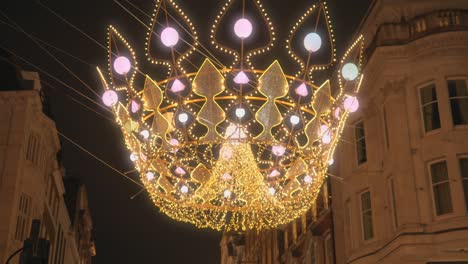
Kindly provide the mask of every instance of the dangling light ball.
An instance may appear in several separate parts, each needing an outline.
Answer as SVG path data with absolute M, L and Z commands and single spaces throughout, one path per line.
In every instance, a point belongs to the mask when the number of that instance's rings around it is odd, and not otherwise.
M 132 162 L 136 162 L 139 158 L 137 153 L 131 153 L 130 158 L 130 159 Z
M 268 191 L 270 195 L 275 195 L 276 193 L 276 189 L 272 187 L 270 187 L 269 186 Z
M 276 145 L 272 147 L 272 152 L 275 156 L 279 157 L 283 156 L 286 150 L 286 147 L 285 147 L 281 145 Z
M 313 180 L 311 176 L 307 175 L 304 177 L 304 183 L 309 184 L 311 184 Z
M 237 108 L 235 112 L 235 113 L 238 118 L 243 118 L 245 116 L 246 112 L 247 111 L 243 108 Z
M 189 117 L 187 113 L 182 113 L 178 115 L 178 120 L 182 123 L 184 123 L 188 121 Z
M 320 36 L 316 33 L 308 33 L 304 39 L 304 45 L 307 51 L 311 53 L 314 52 L 318 51 L 321 47 L 322 43 L 322 40 Z
M 225 190 L 223 194 L 226 199 L 231 197 L 232 193 L 230 190 Z
M 186 185 L 182 185 L 180 189 L 180 192 L 183 194 L 187 194 L 189 190 L 189 189 Z
M 356 79 L 359 73 L 359 70 L 357 66 L 353 63 L 347 63 L 343 66 L 342 71 L 342 75 L 344 79 L 348 81 L 352 81 Z
M 299 124 L 300 120 L 300 119 L 297 115 L 293 115 L 290 117 L 290 121 L 292 125 L 296 125 Z
M 146 177 L 148 181 L 152 181 L 155 177 L 155 176 L 154 172 L 150 171 L 149 170 L 146 174 Z
M 334 163 L 334 159 L 332 158 L 330 158 L 329 163 L 328 161 L 329 166 L 333 165 Z
M 150 137 L 150 133 L 149 131 L 145 129 L 146 130 L 142 130 L 140 133 L 141 136 L 146 140 Z
M 116 58 L 113 65 L 115 72 L 121 75 L 125 75 L 126 74 L 130 71 L 131 67 L 131 63 L 129 59 L 128 58 L 123 56 L 120 56 Z
M 242 71 L 240 71 L 235 77 L 233 80 L 236 84 L 248 84 L 250 80 L 249 79 L 247 75 Z
M 115 106 L 118 102 L 118 94 L 113 90 L 108 90 L 105 92 L 104 93 L 102 97 L 102 100 L 105 105 L 109 107 Z
M 166 27 L 161 33 L 161 40 L 164 45 L 168 47 L 173 47 L 177 44 L 179 40 L 179 36 L 178 31 L 171 27 Z
M 234 26 L 235 35 L 242 39 L 246 38 L 250 36 L 253 30 L 253 28 L 252 23 L 247 19 L 244 18 L 237 20 Z
M 345 110 L 350 112 L 353 113 L 357 111 L 359 107 L 359 102 L 357 98 L 353 96 L 347 96 L 344 101 L 344 102 L 343 106 Z

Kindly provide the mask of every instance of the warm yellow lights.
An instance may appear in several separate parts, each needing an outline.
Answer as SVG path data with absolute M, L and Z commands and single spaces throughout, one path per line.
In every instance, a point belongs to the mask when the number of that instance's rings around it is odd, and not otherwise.
M 135 80 L 139 71 L 135 54 L 130 46 L 115 28 L 109 27 L 109 65 L 110 82 L 98 71 L 105 90 L 105 102 L 113 111 L 122 130 L 130 159 L 141 176 L 141 180 L 155 204 L 164 213 L 177 220 L 191 223 L 199 227 L 220 230 L 239 230 L 272 228 L 288 223 L 300 216 L 312 206 L 324 181 L 349 113 L 356 110 L 359 105 L 355 98 L 364 77 L 361 73 L 362 53 L 362 36 L 346 53 L 340 65 L 347 65 L 344 73 L 336 72 L 339 83 L 338 94 L 333 96 L 330 80 L 318 86 L 312 82 L 310 71 L 328 68 L 334 61 L 333 35 L 325 2 L 310 8 L 294 26 L 287 42 L 289 53 L 302 68 L 295 76 L 286 75 L 278 61 L 274 61 L 266 70 L 254 70 L 250 58 L 269 51 L 275 41 L 274 28 L 260 0 L 253 1 L 269 29 L 269 43 L 264 48 L 246 51 L 242 42 L 239 52 L 219 45 L 215 37 L 220 22 L 235 0 L 226 0 L 215 20 L 210 33 L 212 46 L 234 57 L 232 67 L 227 67 L 207 58 L 196 72 L 188 72 L 182 66 L 189 55 L 198 50 L 199 45 L 193 24 L 181 8 L 172 0 L 157 0 L 146 42 L 146 55 L 151 63 L 168 67 L 167 75 L 159 82 L 144 74 L 141 84 Z M 311 54 L 319 53 L 323 48 L 321 40 L 327 40 L 331 45 L 330 64 L 316 65 L 305 61 L 292 51 L 291 42 L 297 30 L 314 11 L 319 17 L 323 17 L 330 36 L 320 37 L 313 32 L 300 44 Z M 184 29 L 193 42 L 184 54 L 177 53 L 177 44 L 187 41 L 171 25 L 179 25 L 177 21 L 171 21 L 173 15 L 167 13 L 169 7 L 188 27 Z M 240 19 L 234 29 L 241 42 L 256 33 L 249 21 Z M 150 42 L 159 40 L 172 54 L 171 59 L 164 61 L 151 53 Z M 166 12 L 165 21 L 159 21 L 161 12 Z M 116 44 L 124 47 L 126 53 L 122 55 Z M 166 30 L 163 35 L 154 28 Z M 115 64 L 115 58 L 126 57 Z M 111 65 L 116 65 L 116 76 Z

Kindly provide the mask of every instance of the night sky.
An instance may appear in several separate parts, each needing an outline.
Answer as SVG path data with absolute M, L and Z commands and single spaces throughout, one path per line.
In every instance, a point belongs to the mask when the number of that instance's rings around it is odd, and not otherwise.
M 87 185 L 94 228 L 97 253 L 93 263 L 101 264 L 108 263 L 118 264 L 135 263 L 193 263 L 208 264 L 220 262 L 220 233 L 209 230 L 200 230 L 188 224 L 175 222 L 159 212 L 152 203 L 147 193 L 142 193 L 133 200 L 129 198 L 140 191 L 139 187 L 111 170 L 66 141 L 62 139 L 64 164 L 67 176 L 81 179 Z M 63 82 L 59 83 L 40 71 L 44 90 L 49 98 L 58 130 L 122 172 L 131 171 L 132 165 L 128 158 L 129 153 L 125 148 L 120 130 L 116 125 L 109 121 L 113 117 L 107 111 L 83 98 L 62 84 L 66 84 L 97 101 L 101 100 L 87 89 L 85 85 L 68 72 L 22 33 L 14 30 L 4 24 L 6 18 L 0 14 L 0 44 Z M 3 0 L 0 9 L 28 33 L 77 57 L 81 62 L 53 49 L 48 49 L 85 83 L 100 94 L 102 90 L 95 69 L 95 65 L 107 67 L 107 51 L 47 11 L 34 0 Z M 42 2 L 105 46 L 107 25 L 111 24 L 125 32 L 137 53 L 143 54 L 145 29 L 113 0 L 48 0 Z M 336 34 L 338 59 L 350 42 L 371 0 L 329 0 L 329 7 Z M 277 29 L 279 52 L 285 52 L 283 46 L 285 35 L 294 22 L 313 1 L 293 0 L 263 0 Z M 208 28 L 223 1 L 217 0 L 179 0 L 180 5 L 192 19 L 197 27 L 201 40 L 207 39 Z M 150 14 L 153 9 L 153 0 L 131 0 L 135 4 Z M 16 60 L 24 69 L 35 70 L 29 64 Z M 135 12 L 143 21 L 148 22 L 147 17 Z M 138 180 L 138 175 L 130 174 L 132 178 Z M 76 100 L 87 106 L 79 105 Z

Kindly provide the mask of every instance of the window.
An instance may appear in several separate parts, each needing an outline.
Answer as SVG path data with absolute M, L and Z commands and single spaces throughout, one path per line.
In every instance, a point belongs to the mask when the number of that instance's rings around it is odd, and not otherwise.
M 21 241 L 25 240 L 27 237 L 30 223 L 31 211 L 32 211 L 31 204 L 31 197 L 25 194 L 21 194 L 19 204 L 17 220 L 16 226 L 15 237 L 16 240 Z
M 464 125 L 468 124 L 468 92 L 467 83 L 465 79 L 460 79 L 458 80 L 448 80 L 447 83 L 449 91 L 450 102 L 452 115 L 453 125 Z
M 395 192 L 394 179 L 392 178 L 390 178 L 388 183 L 389 193 L 389 199 L 390 207 L 392 211 L 393 224 L 395 228 L 398 227 L 398 217 L 396 203 L 396 197 Z
M 460 168 L 463 186 L 465 202 L 466 209 L 468 212 L 468 158 L 461 158 L 460 161 Z
M 446 161 L 442 161 L 440 162 L 434 163 L 430 165 L 430 169 L 432 185 L 434 204 L 437 216 L 447 214 L 452 212 L 452 205 L 450 188 L 447 167 Z
M 39 136 L 33 133 L 32 132 L 29 136 L 27 145 L 26 154 L 26 159 L 37 165 L 39 165 L 40 150 L 40 140 Z
M 363 121 L 361 121 L 355 124 L 355 141 L 356 145 L 357 159 L 358 165 L 360 165 L 366 162 L 367 160 L 366 141 L 365 140 L 365 130 Z
M 372 216 L 371 195 L 370 191 L 367 191 L 361 194 L 361 210 L 362 220 L 363 236 L 364 240 L 369 240 L 373 238 L 374 236 L 373 223 Z
M 429 132 L 433 130 L 441 128 L 439 109 L 438 110 L 437 96 L 435 84 L 430 84 L 420 89 L 420 95 L 422 112 L 425 132 Z
M 388 150 L 390 145 L 389 137 L 388 120 L 387 116 L 386 105 L 384 105 L 382 111 L 383 112 L 382 114 L 384 129 L 384 135 L 386 147 Z

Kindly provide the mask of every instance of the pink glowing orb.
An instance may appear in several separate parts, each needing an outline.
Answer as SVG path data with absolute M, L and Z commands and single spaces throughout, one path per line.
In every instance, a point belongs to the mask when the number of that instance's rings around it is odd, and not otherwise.
M 313 180 L 311 176 L 307 175 L 304 177 L 304 183 L 309 184 L 311 184 Z
M 249 37 L 251 35 L 253 28 L 252 23 L 247 19 L 244 18 L 237 20 L 234 26 L 235 35 L 242 39 Z
M 188 193 L 189 189 L 186 185 L 182 185 L 184 186 L 181 186 L 180 191 L 181 193 L 186 194 Z
M 347 96 L 344 101 L 344 102 L 343 106 L 345 110 L 350 112 L 353 113 L 357 111 L 359 107 L 359 102 L 357 98 L 353 96 Z
M 146 140 L 150 137 L 150 133 L 149 131 L 145 129 L 146 130 L 142 130 L 140 133 L 141 136 Z
M 166 27 L 161 33 L 161 40 L 164 45 L 168 47 L 173 47 L 177 44 L 179 40 L 179 36 L 178 31 L 171 27 Z
M 179 175 L 185 175 L 186 173 L 186 171 L 182 168 L 181 167 L 177 167 L 175 170 L 175 173 Z
M 222 175 L 222 179 L 226 181 L 229 180 L 233 179 L 232 178 L 232 175 L 228 173 L 226 173 Z
M 271 177 L 276 177 L 280 175 L 281 174 L 278 170 L 274 169 L 273 172 L 272 170 L 268 176 Z
M 272 187 L 270 187 L 269 186 L 268 191 L 270 195 L 275 195 L 276 193 L 276 189 Z
M 131 102 L 131 111 L 132 113 L 136 113 L 140 110 L 141 106 L 137 101 L 133 100 Z
M 279 156 L 283 156 L 286 150 L 285 146 L 277 145 L 272 147 L 272 153 L 276 156 L 281 157 Z
M 113 65 L 115 72 L 121 75 L 125 75 L 126 74 L 130 71 L 131 67 L 131 63 L 128 58 L 123 56 L 120 56 L 116 58 Z
M 118 94 L 113 90 L 108 90 L 105 92 L 104 93 L 102 97 L 102 100 L 105 105 L 109 107 L 115 106 L 118 102 Z
M 169 140 L 169 144 L 172 146 L 178 146 L 179 145 L 179 141 L 176 139 L 173 138 Z
M 177 79 L 176 78 L 172 84 L 171 89 L 170 87 L 171 92 L 175 93 L 182 92 L 187 87 L 179 80 Z
M 233 79 L 236 84 L 248 84 L 250 80 L 249 79 L 247 75 L 242 71 L 240 72 L 236 75 L 234 79 Z
M 304 97 L 308 95 L 308 91 L 307 87 L 305 83 L 303 83 L 295 89 L 295 93 L 300 96 Z

